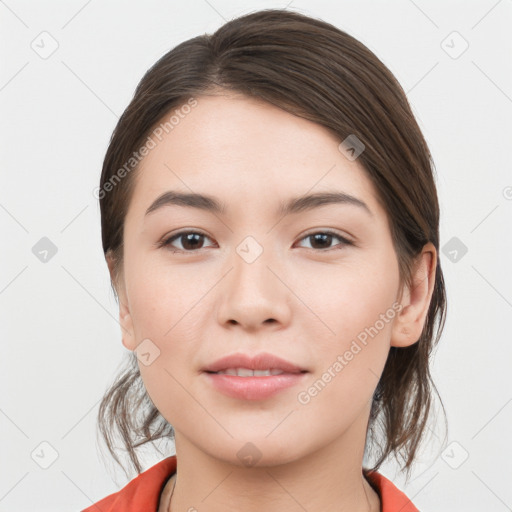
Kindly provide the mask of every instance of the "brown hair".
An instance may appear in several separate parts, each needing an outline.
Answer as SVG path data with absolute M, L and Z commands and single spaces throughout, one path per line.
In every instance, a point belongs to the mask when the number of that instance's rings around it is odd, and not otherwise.
M 113 132 L 103 165 L 99 190 L 103 250 L 115 259 L 113 294 L 122 275 L 124 220 L 134 188 L 138 159 L 133 156 L 159 123 L 174 110 L 191 103 L 195 97 L 221 89 L 233 91 L 261 99 L 295 115 L 308 119 L 331 130 L 341 141 L 352 134 L 364 143 L 365 148 L 358 158 L 379 193 L 378 200 L 388 214 L 389 225 L 399 265 L 401 283 L 411 284 L 411 271 L 416 257 L 427 242 L 432 242 L 439 254 L 439 209 L 431 155 L 402 88 L 390 71 L 366 46 L 348 34 L 326 22 L 287 10 L 269 9 L 248 14 L 228 22 L 211 35 L 205 34 L 181 43 L 162 57 L 146 72 Z M 368 427 L 365 453 L 378 447 L 378 459 L 370 469 L 376 470 L 389 455 L 401 456 L 408 477 L 416 454 L 425 432 L 435 388 L 429 369 L 429 358 L 443 331 L 446 312 L 446 291 L 438 257 L 434 288 L 422 335 L 416 343 L 404 348 L 391 347 L 382 375 L 375 391 Z M 122 466 L 114 448 L 114 430 L 119 432 L 131 462 L 139 474 L 142 470 L 135 448 L 158 439 L 172 438 L 174 432 L 149 398 L 142 383 L 135 354 L 130 353 L 130 363 L 118 376 L 102 400 L 99 411 L 99 428 L 113 458 Z

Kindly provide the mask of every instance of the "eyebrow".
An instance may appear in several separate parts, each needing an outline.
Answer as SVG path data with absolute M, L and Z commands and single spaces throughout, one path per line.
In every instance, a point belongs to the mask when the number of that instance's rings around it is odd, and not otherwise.
M 311 210 L 325 205 L 336 204 L 345 204 L 358 207 L 365 211 L 372 217 L 374 216 L 365 202 L 349 194 L 342 192 L 321 192 L 299 197 L 293 198 L 281 204 L 277 211 L 278 215 L 285 216 Z M 165 206 L 170 206 L 174 205 L 199 209 L 221 215 L 226 213 L 226 205 L 212 196 L 196 193 L 185 193 L 174 191 L 167 191 L 156 198 L 146 211 L 145 216 Z

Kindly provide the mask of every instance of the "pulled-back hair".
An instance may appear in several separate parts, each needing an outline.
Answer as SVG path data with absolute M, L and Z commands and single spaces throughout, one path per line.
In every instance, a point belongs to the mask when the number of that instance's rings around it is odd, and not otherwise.
M 286 10 L 269 9 L 247 14 L 228 22 L 211 35 L 205 34 L 181 43 L 162 57 L 146 72 L 113 132 L 103 165 L 99 193 L 103 250 L 115 260 L 112 284 L 114 294 L 123 269 L 123 229 L 137 174 L 138 160 L 134 156 L 162 121 L 189 109 L 199 95 L 219 91 L 233 91 L 266 101 L 288 112 L 326 127 L 342 141 L 350 135 L 356 136 L 366 147 L 357 159 L 378 191 L 378 201 L 386 212 L 399 267 L 400 283 L 410 285 L 413 265 L 425 244 L 431 242 L 439 253 L 439 208 L 431 155 L 402 88 L 388 68 L 363 44 L 345 32 L 326 22 Z M 430 375 L 429 360 L 443 330 L 446 313 L 446 290 L 438 257 L 434 287 L 422 334 L 415 344 L 405 347 L 391 347 L 384 369 L 374 394 L 368 426 L 365 453 L 376 453 L 372 469 L 376 471 L 391 454 L 402 461 L 402 469 L 409 473 L 426 430 L 436 388 Z M 117 377 L 103 398 L 99 410 L 99 429 L 114 459 L 122 466 L 114 446 L 117 431 L 131 462 L 138 473 L 143 471 L 135 449 L 146 443 L 174 436 L 173 428 L 161 415 L 148 396 L 141 379 L 135 354 L 131 353 L 126 367 Z

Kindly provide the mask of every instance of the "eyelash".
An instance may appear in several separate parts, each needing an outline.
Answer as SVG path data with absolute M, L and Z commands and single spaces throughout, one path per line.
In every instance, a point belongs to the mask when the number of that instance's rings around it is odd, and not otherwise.
M 209 238 L 208 235 L 198 231 L 181 231 L 162 241 L 157 244 L 159 248 L 168 248 L 173 253 L 190 253 L 197 252 L 204 248 L 193 250 L 184 250 L 171 248 L 170 245 L 174 240 L 178 239 L 182 236 L 189 234 L 195 234 Z M 327 229 L 309 233 L 300 239 L 300 241 L 311 237 L 317 234 L 321 234 L 330 235 L 338 239 L 342 242 L 341 246 L 355 246 L 355 244 L 351 241 L 332 230 Z M 341 248 L 320 249 L 306 248 L 317 252 L 326 252 L 336 250 L 340 250 Z

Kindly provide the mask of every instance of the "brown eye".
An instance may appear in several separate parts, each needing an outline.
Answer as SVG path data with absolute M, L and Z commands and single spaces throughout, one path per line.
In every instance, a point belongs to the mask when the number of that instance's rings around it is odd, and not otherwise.
M 302 240 L 310 240 L 311 245 L 311 249 L 325 250 L 329 250 L 335 248 L 336 246 L 353 245 L 353 243 L 347 239 L 340 235 L 332 231 L 318 231 L 320 232 L 311 233 L 305 236 Z M 336 239 L 342 242 L 337 244 L 332 248 L 331 245 Z
M 204 248 L 204 239 L 209 237 L 202 233 L 190 231 L 186 232 L 185 231 L 176 234 L 167 239 L 162 242 L 161 246 L 169 247 L 172 252 L 193 252 L 196 250 Z M 179 247 L 177 248 L 171 244 L 177 240 L 181 244 L 181 248 Z

